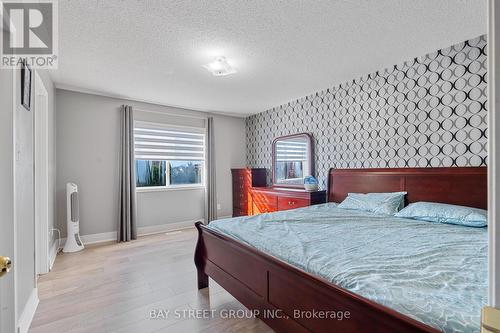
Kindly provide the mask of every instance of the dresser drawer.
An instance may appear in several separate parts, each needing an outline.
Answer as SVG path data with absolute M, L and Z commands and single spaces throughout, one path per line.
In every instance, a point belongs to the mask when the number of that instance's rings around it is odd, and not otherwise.
M 233 207 L 238 208 L 244 210 L 248 210 L 248 207 L 251 206 L 249 201 L 245 200 L 241 201 L 233 202 Z
M 232 183 L 233 187 L 240 188 L 250 188 L 251 186 L 251 182 L 249 181 L 237 181 Z
M 253 201 L 252 206 L 252 215 L 254 215 L 264 213 L 276 212 L 278 210 L 276 205 L 260 202 Z
M 245 215 L 248 215 L 252 208 L 252 203 L 249 201 L 245 201 L 241 202 L 234 202 L 232 207 L 240 209 L 243 212 L 245 212 Z
M 249 201 L 245 201 L 247 202 L 234 203 L 233 206 L 233 217 L 238 216 L 243 216 L 252 215 L 252 209 L 253 211 L 252 203 Z
M 252 178 L 248 175 L 233 175 L 232 180 L 233 184 L 243 184 L 246 186 L 251 187 L 252 183 Z
M 248 200 L 249 196 L 249 189 L 247 189 L 233 188 L 232 194 L 234 199 L 242 200 L 243 199 Z
M 233 213 L 232 217 L 244 216 L 248 215 L 246 210 L 242 207 L 233 207 Z
M 278 210 L 277 196 L 264 193 L 255 190 L 252 194 L 252 211 L 253 215 L 261 213 L 273 212 Z
M 251 195 L 252 199 L 252 201 L 257 202 L 271 206 L 273 206 L 277 208 L 277 196 L 272 194 L 265 193 L 258 191 L 253 191 Z
M 310 205 L 310 200 L 306 199 L 298 198 L 283 197 L 279 197 L 278 200 L 278 210 L 285 210 L 303 207 L 306 207 Z
M 241 168 L 239 169 L 231 169 L 232 177 L 232 190 L 233 212 L 233 216 L 251 215 L 253 209 L 252 205 L 251 190 L 252 186 L 265 186 L 266 176 L 266 170 L 261 168 Z M 267 200 L 263 199 L 261 204 L 258 205 L 264 211 L 268 205 Z M 266 210 L 272 210 L 272 203 L 271 207 Z M 277 207 L 277 203 L 273 205 Z

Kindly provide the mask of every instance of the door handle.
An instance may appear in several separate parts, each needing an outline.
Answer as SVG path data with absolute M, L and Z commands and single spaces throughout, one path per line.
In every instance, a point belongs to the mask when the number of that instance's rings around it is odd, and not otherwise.
M 10 270 L 12 266 L 12 262 L 10 258 L 2 256 L 0 256 L 0 277 L 1 277 L 10 271 Z

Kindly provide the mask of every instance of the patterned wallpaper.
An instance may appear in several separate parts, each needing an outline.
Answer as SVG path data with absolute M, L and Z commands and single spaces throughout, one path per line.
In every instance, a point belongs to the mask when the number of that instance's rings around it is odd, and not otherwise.
M 310 132 L 314 138 L 315 160 L 315 172 L 322 188 L 326 188 L 326 178 L 329 167 L 339 168 L 473 166 L 486 165 L 487 150 L 487 129 L 486 36 L 481 36 L 453 46 L 428 54 L 299 99 L 246 118 L 247 152 L 247 164 L 251 167 L 265 167 L 271 170 L 272 160 L 272 140 L 279 136 L 303 132 Z

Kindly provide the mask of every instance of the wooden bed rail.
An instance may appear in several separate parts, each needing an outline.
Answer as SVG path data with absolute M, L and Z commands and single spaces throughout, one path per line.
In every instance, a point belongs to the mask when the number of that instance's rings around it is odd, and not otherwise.
M 202 289 L 208 287 L 208 275 L 204 272 L 205 268 L 206 254 L 205 248 L 203 240 L 202 233 L 203 232 L 201 227 L 203 223 L 199 221 L 194 224 L 198 232 L 198 239 L 195 250 L 195 255 L 194 259 L 195 265 L 197 269 L 197 279 L 198 289 Z

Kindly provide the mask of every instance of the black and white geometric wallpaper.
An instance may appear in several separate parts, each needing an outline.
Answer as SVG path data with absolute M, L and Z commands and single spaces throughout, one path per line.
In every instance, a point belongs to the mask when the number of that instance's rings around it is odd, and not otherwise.
M 315 157 L 315 172 L 322 188 L 326 188 L 326 178 L 329 167 L 337 168 L 473 166 L 486 165 L 487 149 L 487 74 L 486 36 L 481 36 L 365 76 L 251 116 L 246 119 L 247 151 L 247 164 L 251 167 L 265 167 L 271 170 L 272 160 L 272 140 L 279 136 L 304 132 L 311 133 L 314 141 Z

